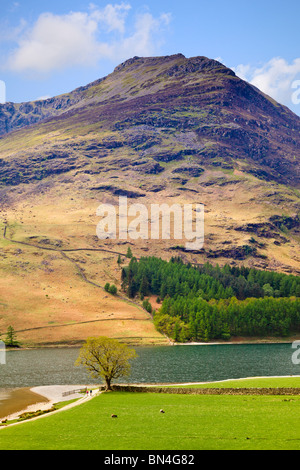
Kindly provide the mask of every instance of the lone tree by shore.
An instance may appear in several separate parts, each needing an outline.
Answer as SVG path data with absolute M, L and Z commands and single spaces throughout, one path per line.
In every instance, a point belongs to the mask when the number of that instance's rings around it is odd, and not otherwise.
M 131 365 L 129 361 L 137 356 L 136 351 L 125 344 L 123 344 L 114 339 L 102 336 L 100 337 L 89 337 L 81 349 L 78 357 L 75 363 L 76 366 L 84 365 L 94 379 L 99 377 L 105 380 L 106 390 L 111 390 L 111 383 L 113 379 L 130 375 Z
M 14 328 L 11 326 L 9 326 L 7 330 L 6 337 L 6 338 L 4 342 L 7 347 L 16 348 L 20 347 L 20 343 L 18 342 L 16 338 L 16 334 Z

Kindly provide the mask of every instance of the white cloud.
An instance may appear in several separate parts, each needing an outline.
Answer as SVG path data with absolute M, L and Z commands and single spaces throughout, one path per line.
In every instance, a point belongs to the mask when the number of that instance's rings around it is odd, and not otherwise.
M 12 2 L 12 3 L 9 8 L 10 13 L 11 12 L 15 12 L 20 6 L 20 3 L 18 2 Z
M 15 72 L 28 72 L 40 74 L 44 74 L 76 66 L 96 66 L 101 59 L 121 60 L 137 55 L 146 55 L 154 53 L 159 45 L 159 39 L 163 30 L 171 21 L 171 15 L 164 13 L 156 19 L 151 13 L 147 12 L 137 16 L 134 27 L 130 30 L 127 24 L 128 15 L 131 9 L 130 5 L 126 3 L 122 3 L 115 5 L 108 4 L 102 10 L 90 3 L 89 12 L 71 12 L 65 15 L 57 15 L 50 13 L 44 13 L 40 15 L 33 27 L 27 28 L 17 40 L 17 47 L 10 55 L 6 63 L 8 69 Z
M 241 64 L 234 68 L 234 70 L 239 77 L 249 82 L 274 99 L 283 104 L 290 105 L 292 98 L 292 85 L 296 78 L 300 76 L 300 58 L 296 58 L 292 63 L 289 63 L 284 59 L 280 57 L 275 57 L 265 64 L 258 67 L 254 67 L 250 65 L 245 65 Z
M 43 95 L 45 96 L 41 96 L 35 99 L 34 101 L 43 101 L 48 99 L 52 97 L 49 95 Z
M 128 58 L 132 56 L 150 55 L 155 53 L 155 50 L 159 47 L 160 43 L 159 41 L 161 29 L 164 26 L 168 26 L 171 20 L 171 16 L 168 14 L 162 14 L 159 18 L 155 18 L 149 13 L 145 13 L 138 16 L 135 23 L 135 30 L 133 34 L 124 39 L 119 45 L 119 53 L 116 49 L 116 55 L 119 55 L 119 59 L 124 58 Z
M 127 14 L 132 7 L 128 4 L 121 3 L 123 4 L 115 5 L 108 4 L 103 10 L 99 10 L 95 5 L 91 4 L 90 7 L 93 12 L 93 15 L 97 21 L 101 22 L 104 27 L 110 32 L 115 30 L 121 33 L 125 33 L 125 22 Z
M 8 65 L 11 70 L 19 72 L 25 71 L 46 72 L 56 69 L 64 68 L 73 65 L 87 65 L 91 62 L 92 54 L 96 52 L 97 45 L 94 37 L 97 26 L 97 22 L 85 13 L 73 13 L 63 16 L 58 16 L 50 13 L 46 13 L 41 15 L 33 28 L 29 31 L 20 39 L 18 47 L 13 53 L 8 61 Z

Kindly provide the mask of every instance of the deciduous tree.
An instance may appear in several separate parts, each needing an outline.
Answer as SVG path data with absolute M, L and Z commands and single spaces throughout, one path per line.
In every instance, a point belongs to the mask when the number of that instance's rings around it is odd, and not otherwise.
M 94 378 L 100 378 L 105 380 L 106 390 L 111 390 L 111 380 L 130 375 L 130 371 L 131 367 L 130 360 L 137 357 L 135 350 L 116 340 L 111 338 L 100 336 L 102 337 L 92 337 L 88 338 L 80 350 L 79 355 L 75 363 L 76 366 L 84 365 Z

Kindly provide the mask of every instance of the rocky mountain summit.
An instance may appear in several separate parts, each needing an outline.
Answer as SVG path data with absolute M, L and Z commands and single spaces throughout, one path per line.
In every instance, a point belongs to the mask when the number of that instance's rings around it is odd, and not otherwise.
M 204 57 L 186 58 L 181 54 L 172 56 L 147 58 L 134 57 L 115 68 L 114 72 L 106 77 L 70 93 L 46 100 L 19 104 L 8 103 L 0 106 L 0 131 L 3 146 L 10 139 L 17 139 L 23 135 L 13 132 L 25 128 L 29 135 L 39 126 L 39 132 L 62 131 L 67 127 L 82 135 L 93 130 L 100 132 L 94 141 L 81 138 L 80 142 L 54 143 L 49 150 L 34 144 L 34 151 L 26 152 L 26 161 L 35 161 L 33 154 L 42 150 L 43 157 L 49 160 L 49 172 L 71 171 L 76 167 L 70 154 L 84 152 L 85 158 L 102 159 L 112 150 L 123 148 L 123 153 L 132 153 L 128 165 L 156 173 L 162 170 L 160 163 L 191 160 L 200 165 L 212 165 L 229 169 L 238 168 L 261 179 L 296 186 L 299 182 L 300 119 L 287 108 L 277 103 L 254 87 L 237 77 L 234 72 L 218 62 Z M 35 176 L 27 175 L 25 162 L 25 177 L 18 180 L 4 163 L 1 159 L 1 180 L 11 185 Z M 48 176 L 48 170 L 43 168 L 38 177 Z M 19 158 L 19 154 L 13 153 L 15 165 Z M 136 164 L 142 157 L 145 164 Z M 107 136 L 100 136 L 105 132 Z

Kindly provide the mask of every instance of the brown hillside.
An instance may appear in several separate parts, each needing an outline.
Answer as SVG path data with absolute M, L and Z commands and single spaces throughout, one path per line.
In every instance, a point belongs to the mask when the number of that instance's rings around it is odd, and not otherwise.
M 148 314 L 136 305 L 103 292 L 105 282 L 113 282 L 120 288 L 120 269 L 117 263 L 118 253 L 126 254 L 129 243 L 135 256 L 154 255 L 167 259 L 175 254 L 195 263 L 212 262 L 244 265 L 296 274 L 300 273 L 299 226 L 299 185 L 300 117 L 236 76 L 232 71 L 216 61 L 203 57 L 187 58 L 180 54 L 166 57 L 133 58 L 118 66 L 112 74 L 91 84 L 64 95 L 40 102 L 0 105 L 0 190 L 2 234 L 7 224 L 6 238 L 1 238 L 0 333 L 12 324 L 23 341 L 33 344 L 79 342 L 90 334 L 107 334 L 134 342 L 167 341 L 155 331 Z M 197 253 L 184 250 L 184 240 L 99 240 L 96 235 L 97 207 L 104 202 L 117 204 L 120 195 L 127 195 L 129 203 L 201 203 L 205 205 L 205 244 Z

